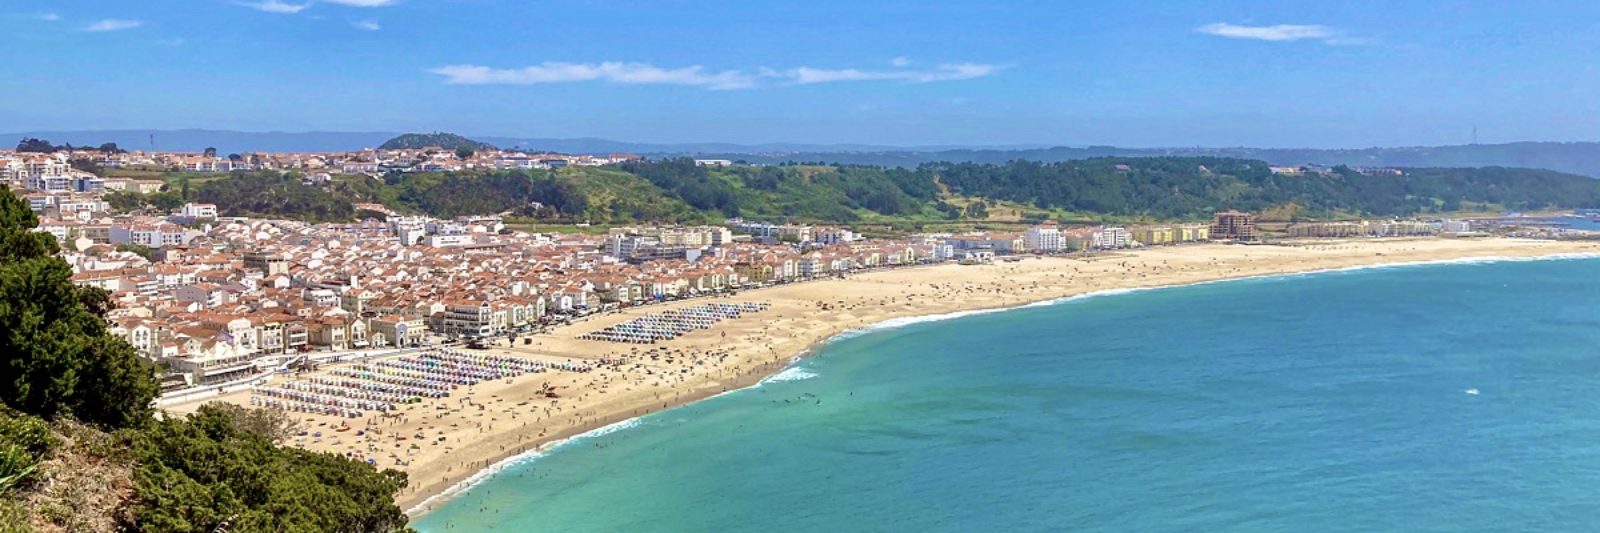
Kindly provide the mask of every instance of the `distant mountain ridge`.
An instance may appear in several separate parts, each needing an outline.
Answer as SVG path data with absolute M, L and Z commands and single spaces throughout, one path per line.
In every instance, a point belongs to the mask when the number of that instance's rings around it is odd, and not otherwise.
M 470 136 L 478 141 L 502 147 L 565 153 L 608 153 L 625 152 L 646 155 L 689 155 L 764 163 L 801 161 L 912 167 L 925 162 L 952 161 L 999 163 L 1011 160 L 1061 161 L 1100 157 L 1206 156 L 1258 159 L 1281 165 L 1315 164 L 1328 165 L 1430 167 L 1475 167 L 1494 166 L 1536 168 L 1600 177 L 1600 142 L 1526 142 L 1420 147 L 1341 149 L 1221 147 L 1126 148 L 1109 146 L 1057 147 L 1018 145 L 978 147 L 946 146 L 901 147 L 855 144 L 770 143 L 749 145 L 732 143 L 641 143 L 592 138 L 559 139 L 485 136 Z M 219 130 L 163 130 L 40 131 L 0 134 L 0 141 L 7 145 L 27 137 L 46 139 L 57 144 L 92 145 L 114 142 L 124 149 L 149 149 L 153 133 L 156 149 L 198 152 L 212 146 L 222 153 L 258 151 L 277 152 L 345 151 L 378 146 L 402 133 L 390 132 L 243 132 Z

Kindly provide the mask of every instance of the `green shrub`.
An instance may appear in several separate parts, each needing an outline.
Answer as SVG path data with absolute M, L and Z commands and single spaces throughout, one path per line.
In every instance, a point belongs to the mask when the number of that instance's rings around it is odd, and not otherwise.
M 0 446 L 10 445 L 18 447 L 37 458 L 42 457 L 59 444 L 46 422 L 39 418 L 29 415 L 0 412 Z

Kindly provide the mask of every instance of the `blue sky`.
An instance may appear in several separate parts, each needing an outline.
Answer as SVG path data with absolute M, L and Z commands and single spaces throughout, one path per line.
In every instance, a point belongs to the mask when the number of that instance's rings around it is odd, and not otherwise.
M 1466 143 L 1475 124 L 1482 142 L 1600 140 L 1600 1 L 1491 2 L 996 1 L 382 0 L 75 0 L 0 3 L 0 52 L 8 66 L 0 81 L 0 130 L 205 128 L 256 131 L 452 131 L 481 135 L 606 138 L 648 142 L 799 142 L 894 144 L 1061 144 L 1348 147 Z

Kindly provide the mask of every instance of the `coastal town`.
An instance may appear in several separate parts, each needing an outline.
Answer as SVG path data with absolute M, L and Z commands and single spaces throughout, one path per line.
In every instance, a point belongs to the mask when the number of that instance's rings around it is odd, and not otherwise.
M 0 533 L 931 532 L 958 531 L 1586 531 L 1600 528 L 1600 452 L 1594 447 L 1600 360 L 1600 78 L 1594 72 L 1600 2 L 1569 0 L 1530 2 L 903 2 L 677 2 L 442 0 L 15 1 L 0 11 L 11 65 L 0 121 Z
M 165 182 L 104 178 L 82 169 L 152 165 L 185 171 L 222 173 L 242 169 L 373 174 L 395 169 L 558 168 L 568 165 L 603 165 L 638 158 L 632 155 L 578 156 L 487 150 L 462 159 L 444 149 L 376 150 L 321 154 L 202 154 L 122 151 L 109 147 L 48 153 L 0 152 L 0 181 L 19 193 L 41 220 L 37 230 L 53 234 L 75 272 L 74 283 L 108 290 L 116 303 L 113 331 L 165 368 L 165 391 L 247 382 L 306 359 L 305 354 L 380 350 L 482 340 L 528 333 L 590 315 L 658 302 L 730 293 L 742 289 L 844 276 L 869 270 L 948 262 L 972 264 L 1030 255 L 1053 255 L 1208 242 L 1260 243 L 1263 239 L 1254 214 L 1223 210 L 1209 223 L 1102 225 L 1039 223 L 1018 231 L 921 232 L 871 240 L 847 227 L 730 219 L 723 225 L 612 227 L 605 234 L 514 232 L 495 213 L 444 219 L 400 214 L 348 223 L 314 224 L 294 221 L 219 216 L 219 206 L 190 202 L 167 214 L 116 214 L 102 196 L 111 191 L 157 192 Z M 1295 223 L 1281 230 L 1286 238 L 1400 237 L 1479 234 L 1486 221 L 1412 219 Z
M 371 204 L 358 221 L 327 223 L 223 215 L 227 207 L 190 201 L 167 212 L 118 212 L 104 197 L 114 191 L 157 193 L 172 185 L 168 181 L 103 177 L 94 170 L 152 164 L 174 171 L 224 174 L 242 169 L 293 171 L 315 183 L 319 176 L 467 170 L 469 164 L 493 169 L 607 165 L 637 157 L 509 154 L 495 150 L 432 159 L 442 149 L 227 156 L 106 151 L 0 152 L 0 177 L 40 218 L 36 230 L 53 235 L 77 285 L 105 289 L 113 302 L 108 329 L 161 369 L 159 409 L 178 415 L 215 401 L 287 412 L 301 428 L 289 443 L 412 474 L 414 480 L 398 497 L 405 507 L 418 513 L 493 462 L 646 413 L 758 383 L 815 344 L 844 332 L 899 317 L 1018 305 L 1097 291 L 1359 265 L 1381 260 L 1427 259 L 1477 253 L 1547 254 L 1549 239 L 1571 241 L 1554 250 L 1589 251 L 1588 232 L 1521 216 L 1266 222 L 1256 213 L 1221 209 L 1207 221 L 1122 224 L 1042 221 L 947 231 L 881 232 L 852 226 L 738 218 L 702 225 L 634 224 L 595 228 L 516 228 L 499 212 L 446 218 L 402 213 Z M 695 165 L 722 167 L 733 162 L 703 159 Z

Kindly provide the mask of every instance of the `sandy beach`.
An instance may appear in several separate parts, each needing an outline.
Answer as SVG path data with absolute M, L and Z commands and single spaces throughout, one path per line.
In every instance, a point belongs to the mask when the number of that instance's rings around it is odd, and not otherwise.
M 817 344 L 841 333 L 896 318 L 1015 306 L 1105 290 L 1176 285 L 1216 280 L 1385 264 L 1499 257 L 1526 257 L 1600 252 L 1600 243 L 1499 239 L 1427 239 L 1305 241 L 1256 246 L 1214 244 L 1166 247 L 1073 257 L 1030 258 L 976 266 L 949 264 L 888 270 L 742 292 L 720 301 L 769 303 L 772 308 L 651 346 L 580 340 L 579 335 L 639 316 L 706 302 L 705 298 L 639 308 L 592 318 L 508 345 L 503 340 L 487 352 L 547 361 L 595 364 L 603 358 L 614 363 L 586 373 L 549 371 L 462 388 L 447 398 L 402 406 L 394 415 L 346 419 L 298 414 L 304 430 L 322 435 L 294 438 L 291 445 L 374 460 L 380 468 L 397 468 L 409 473 L 411 485 L 400 494 L 398 504 L 414 515 L 428 511 L 441 495 L 477 472 L 508 458 L 597 428 L 756 383 Z M 249 393 L 242 391 L 211 399 L 249 405 Z M 192 411 L 200 402 L 167 408 L 174 412 Z M 540 390 L 554 386 L 559 398 L 547 398 Z

